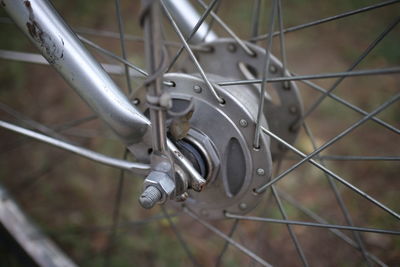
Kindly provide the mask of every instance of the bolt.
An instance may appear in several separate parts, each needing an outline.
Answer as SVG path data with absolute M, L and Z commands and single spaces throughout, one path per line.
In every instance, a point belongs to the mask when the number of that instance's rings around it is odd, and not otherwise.
M 232 44 L 229 44 L 227 48 L 228 48 L 228 51 L 233 53 L 234 52 L 236 51 L 236 45 L 231 43 Z
M 257 175 L 262 176 L 266 173 L 265 172 L 264 169 L 260 168 L 259 168 L 256 170 L 257 174 Z
M 202 92 L 202 88 L 200 86 L 196 85 L 193 87 L 194 92 L 197 93 L 201 93 Z
M 239 122 L 241 127 L 245 128 L 246 127 L 248 126 L 248 122 L 244 119 L 241 119 Z
M 240 203 L 239 208 L 242 210 L 246 210 L 247 208 L 247 204 L 245 203 Z
M 276 73 L 277 71 L 277 67 L 274 65 L 270 65 L 269 70 L 271 73 Z
M 150 209 L 151 208 L 161 199 L 162 195 L 162 193 L 154 186 L 148 186 L 141 195 L 139 199 L 139 202 L 142 207 L 146 209 Z

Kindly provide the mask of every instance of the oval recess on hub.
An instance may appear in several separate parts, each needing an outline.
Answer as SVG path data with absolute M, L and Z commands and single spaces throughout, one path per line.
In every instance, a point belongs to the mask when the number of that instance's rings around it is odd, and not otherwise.
M 245 179 L 246 171 L 246 167 L 244 153 L 242 147 L 239 142 L 236 138 L 232 137 L 229 141 L 227 145 L 225 150 L 224 157 L 225 166 L 223 175 L 225 190 L 228 196 L 232 197 L 238 194 L 244 183 Z

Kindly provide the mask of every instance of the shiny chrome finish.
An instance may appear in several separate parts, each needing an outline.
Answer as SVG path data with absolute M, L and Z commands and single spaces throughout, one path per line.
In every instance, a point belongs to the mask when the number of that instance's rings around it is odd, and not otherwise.
M 29 0 L 23 1 L 3 0 L 5 10 L 18 26 L 36 46 L 47 60 L 63 77 L 89 105 L 110 128 L 123 140 L 127 143 L 133 143 L 140 142 L 143 136 L 148 129 L 150 124 L 149 120 L 145 117 L 134 107 L 111 79 L 105 71 L 89 53 L 80 42 L 76 36 L 57 13 L 50 3 L 45 0 Z
M 0 59 L 4 59 L 22 62 L 27 63 L 32 63 L 36 64 L 49 65 L 49 63 L 41 54 L 24 52 L 7 50 L 0 49 Z M 105 70 L 108 74 L 115 75 L 125 75 L 124 68 L 119 65 L 113 64 L 101 63 L 101 65 Z M 135 79 L 143 79 L 143 75 L 136 70 L 130 69 L 129 72 L 129 76 Z
M 192 189 L 198 192 L 201 192 L 206 184 L 206 181 L 193 166 L 192 164 L 179 150 L 170 140 L 167 140 L 167 145 L 172 155 L 182 168 L 185 171 L 190 175 L 190 184 Z
M 165 0 L 164 2 L 168 9 L 179 26 L 182 32 L 186 38 L 189 36 L 196 24 L 199 20 L 200 16 L 188 0 Z M 191 39 L 190 43 L 195 44 L 213 41 L 217 39 L 217 35 L 212 31 L 209 30 L 209 26 L 204 22 L 197 31 L 195 35 Z
M 166 107 L 161 106 L 161 95 L 163 94 L 162 85 L 162 73 L 157 73 L 162 70 L 164 58 L 163 51 L 163 41 L 161 37 L 160 5 L 156 0 L 148 8 L 149 10 L 143 19 L 143 23 L 145 36 L 145 53 L 147 62 L 146 63 L 148 72 L 153 78 L 146 84 L 148 97 L 146 102 L 150 105 L 150 117 L 152 125 L 152 138 L 153 152 L 158 152 L 163 154 L 167 154 L 166 139 L 165 114 Z M 149 98 L 156 100 L 155 103 L 150 103 Z
M 209 90 L 196 91 L 191 88 L 197 87 L 203 88 L 207 85 L 202 79 L 191 75 L 170 73 L 165 75 L 165 79 L 173 81 L 176 86 L 172 88 L 165 86 L 164 90 L 170 94 L 173 102 L 173 109 L 184 109 L 192 101 L 194 107 L 193 114 L 189 121 L 191 128 L 184 140 L 193 145 L 202 156 L 207 166 L 207 184 L 201 192 L 188 191 L 189 197 L 184 204 L 205 218 L 215 219 L 224 217 L 224 210 L 233 211 L 242 214 L 246 213 L 253 209 L 262 198 L 261 194 L 254 194 L 252 190 L 259 184 L 269 180 L 272 168 L 269 139 L 263 136 L 260 149 L 256 151 L 252 146 L 257 110 L 257 102 L 258 96 L 255 91 L 245 87 L 231 87 L 227 89 L 216 86 L 217 92 L 226 99 L 226 104 L 221 106 Z M 147 108 L 143 103 L 144 93 L 137 92 L 136 97 L 141 100 L 138 107 L 144 112 Z M 244 118 L 248 123 L 248 127 L 242 127 L 239 122 Z M 222 78 L 211 74 L 208 76 L 215 81 Z M 265 170 L 264 175 L 257 173 L 258 168 Z M 267 122 L 263 120 L 264 127 L 268 127 Z M 193 167 L 192 163 L 188 162 L 187 166 Z M 193 188 L 193 179 L 191 183 Z
M 132 172 L 136 174 L 142 175 L 146 175 L 150 170 L 150 165 L 140 163 L 136 163 L 114 158 L 77 146 L 73 145 L 57 139 L 32 131 L 0 120 L 0 127 L 32 138 L 37 140 L 51 145 L 73 153 L 86 158 L 108 166 L 114 167 Z
M 251 43 L 246 43 L 246 46 L 256 53 L 256 56 L 250 56 L 242 49 L 240 49 L 233 39 L 225 38 L 203 45 L 210 48 L 212 52 L 198 52 L 197 56 L 202 66 L 207 73 L 212 73 L 225 78 L 225 80 L 248 79 L 252 80 L 261 77 L 263 70 L 263 63 L 265 56 L 265 50 Z M 268 125 L 272 132 L 276 133 L 285 140 L 291 144 L 295 142 L 299 129 L 294 127 L 302 116 L 303 108 L 297 85 L 292 81 L 286 83 L 283 81 L 269 84 L 264 94 L 265 102 L 263 112 L 263 116 L 268 121 Z M 281 77 L 282 73 L 285 73 L 285 77 L 291 76 L 289 72 L 283 69 L 282 63 L 273 55 L 270 56 L 269 78 Z M 261 89 L 260 84 L 248 84 L 228 89 L 240 99 L 242 90 L 249 90 L 256 94 L 258 100 Z M 274 140 L 271 140 L 271 152 L 274 160 L 279 159 L 287 149 Z M 196 69 L 190 65 L 190 58 L 183 59 L 177 64 L 188 73 L 195 73 Z M 258 110 L 258 102 L 254 102 L 246 100 L 242 100 L 249 109 Z M 241 118 L 239 121 L 241 127 L 246 127 L 250 122 Z M 217 62 L 215 58 L 219 59 Z

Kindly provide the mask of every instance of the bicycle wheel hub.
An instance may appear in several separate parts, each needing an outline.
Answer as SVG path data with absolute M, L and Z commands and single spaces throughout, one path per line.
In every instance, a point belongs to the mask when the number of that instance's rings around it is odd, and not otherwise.
M 164 76 L 164 81 L 172 81 L 175 86 L 164 86 L 164 91 L 171 96 L 173 104 L 167 119 L 168 129 L 172 139 L 177 140 L 176 144 L 197 169 L 207 180 L 207 187 L 201 192 L 189 191 L 189 197 L 184 204 L 202 216 L 208 218 L 224 218 L 224 211 L 242 214 L 252 210 L 263 196 L 252 191 L 264 184 L 270 179 L 272 167 L 272 159 L 281 156 L 285 151 L 263 134 L 260 134 L 260 148 L 253 148 L 261 85 L 242 85 L 218 86 L 216 81 L 226 81 L 247 78 L 257 79 L 260 75 L 265 54 L 264 50 L 254 45 L 249 46 L 257 55 L 249 56 L 228 38 L 205 44 L 204 52 L 198 52 L 197 57 L 206 72 L 216 92 L 225 102 L 221 104 L 206 83 L 199 76 L 191 63 L 184 58 L 178 63 L 180 71 L 194 74 L 170 73 Z M 270 129 L 292 144 L 297 134 L 291 127 L 301 115 L 301 103 L 294 83 L 278 83 L 271 85 L 265 96 L 265 104 L 260 126 Z M 283 71 L 281 63 L 271 55 L 270 77 L 280 76 Z M 135 94 L 140 109 L 146 114 L 145 91 L 141 90 Z

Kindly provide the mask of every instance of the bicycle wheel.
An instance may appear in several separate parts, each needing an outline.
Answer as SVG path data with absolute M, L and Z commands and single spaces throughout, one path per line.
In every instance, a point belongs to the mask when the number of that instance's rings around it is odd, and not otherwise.
M 209 166 L 219 166 L 219 171 L 210 176 L 204 192 L 194 193 L 182 204 L 166 204 L 145 211 L 136 203 L 144 181 L 128 177 L 127 173 L 91 163 L 2 130 L 2 183 L 40 227 L 79 265 L 142 265 L 159 266 L 214 265 L 239 266 L 246 265 L 279 266 L 396 265 L 400 262 L 397 202 L 399 159 L 399 89 L 398 18 L 399 0 L 374 3 L 339 1 L 334 3 L 270 1 L 212 1 L 204 5 L 199 1 L 193 1 L 200 14 L 212 5 L 214 11 L 206 19 L 210 28 L 205 30 L 206 42 L 193 41 L 164 78 L 175 83 L 175 87 L 166 87 L 177 105 L 195 100 L 190 124 L 195 128 L 184 141 L 196 148 L 207 147 L 208 151 L 197 150 L 198 156 L 205 162 L 204 173 L 212 173 Z M 1 117 L 62 140 L 67 140 L 103 153 L 134 160 L 85 105 L 66 89 L 65 83 L 44 66 L 2 61 Z M 140 27 L 130 19 L 139 17 L 139 4 L 116 1 L 117 19 L 113 18 L 114 3 L 89 4 L 77 1 L 65 3 L 54 2 L 67 21 L 82 21 L 95 29 L 75 27 L 78 34 L 84 34 L 109 50 L 118 50 L 122 39 L 122 57 L 140 65 L 145 59 L 137 52 L 143 50 Z M 186 34 L 170 6 L 171 17 L 163 17 L 163 35 L 169 63 L 182 44 L 173 22 Z M 147 106 L 141 78 L 113 76 L 118 84 L 129 92 L 134 104 L 146 113 Z M 4 38 L 2 49 L 32 52 L 31 48 L 12 24 L 2 24 L 2 33 L 16 38 Z M 8 54 L 3 50 L 1 56 L 29 62 L 28 54 Z M 216 92 L 211 91 L 195 63 L 196 59 Z M 107 69 L 123 75 L 125 66 L 106 65 Z M 210 147 L 203 143 L 196 147 L 199 135 L 209 137 Z M 123 30 L 124 25 L 128 33 L 121 35 L 114 29 Z M 225 104 L 218 104 L 218 96 L 224 98 Z M 109 57 L 97 57 L 102 63 Z M 216 154 L 204 159 L 212 150 Z

